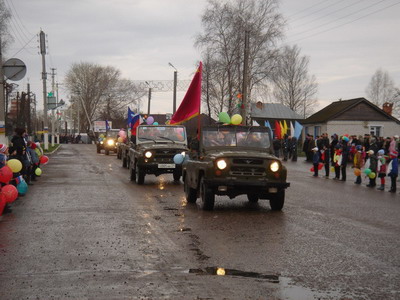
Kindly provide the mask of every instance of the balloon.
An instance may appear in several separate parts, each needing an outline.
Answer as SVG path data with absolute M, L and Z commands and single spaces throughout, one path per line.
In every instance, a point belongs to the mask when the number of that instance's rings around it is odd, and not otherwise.
M 40 164 L 46 165 L 48 163 L 49 159 L 47 156 L 43 155 L 40 157 Z
M 354 175 L 356 176 L 360 176 L 361 174 L 361 170 L 357 168 L 355 168 L 354 171 Z
M 149 116 L 146 121 L 146 122 L 148 125 L 152 125 L 154 122 L 154 118 L 151 116 Z
M 3 183 L 8 183 L 13 177 L 13 173 L 10 167 L 6 165 L 7 166 L 3 166 L 5 167 L 0 168 L 0 182 Z
M 159 123 L 158 122 L 154 122 L 153 125 L 159 125 Z
M 367 176 L 371 179 L 374 179 L 376 177 L 376 173 L 372 172 Z
M 220 112 L 218 116 L 219 120 L 219 122 L 227 124 L 230 124 L 231 120 L 228 114 L 229 113 L 224 112 Z
M 310 168 L 310 171 L 313 172 L 315 171 L 314 166 Z
M 324 164 L 323 163 L 319 163 L 318 168 L 318 170 L 321 170 L 323 168 Z
M 18 196 L 18 192 L 17 188 L 14 185 L 8 184 L 4 186 L 3 186 L 1 190 L 2 195 L 3 194 L 5 198 L 7 203 L 12 203 Z
M 17 173 L 21 171 L 22 169 L 22 164 L 19 160 L 15 159 L 9 159 L 11 160 L 7 161 L 7 165 L 9 166 L 13 173 Z
M 37 176 L 41 176 L 42 172 L 43 171 L 39 168 L 36 168 L 35 171 L 35 175 Z
M 99 137 L 99 138 L 103 139 L 105 137 L 104 134 L 100 134 Z
M 120 143 L 122 143 L 124 139 L 122 137 L 118 137 L 117 141 Z
M 236 115 L 233 115 L 231 119 L 231 123 L 234 125 L 238 125 L 241 124 L 242 120 L 242 116 L 238 114 L 234 114 Z
M 125 138 L 127 135 L 125 130 L 120 130 L 119 132 L 119 136 L 123 138 Z
M 372 170 L 371 172 L 371 169 L 368 168 L 364 170 L 364 173 L 367 175 L 371 174 Z
M 0 216 L 2 215 L 6 204 L 6 201 L 4 195 L 0 193 Z
M 332 166 L 330 169 L 331 172 L 334 172 L 335 170 L 336 169 Z
M 17 190 L 19 194 L 24 195 L 27 193 L 28 187 L 27 183 L 24 180 L 20 182 L 17 186 Z
M 174 163 L 177 164 L 182 164 L 184 160 L 184 156 L 181 154 L 176 154 L 173 158 Z

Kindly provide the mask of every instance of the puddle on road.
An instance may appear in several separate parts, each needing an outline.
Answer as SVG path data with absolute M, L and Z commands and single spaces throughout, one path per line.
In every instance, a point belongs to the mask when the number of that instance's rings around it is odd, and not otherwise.
M 214 267 L 208 267 L 204 269 L 189 269 L 188 273 L 199 275 L 226 276 L 244 277 L 249 278 L 262 279 L 267 281 L 273 283 L 279 284 L 278 290 L 276 294 L 277 298 L 283 300 L 311 300 L 334 299 L 345 299 L 351 300 L 352 298 L 343 297 L 343 295 L 337 291 L 333 290 L 328 292 L 319 292 L 300 286 L 294 284 L 291 278 L 286 277 L 282 277 L 274 274 L 266 274 L 254 272 L 242 271 L 233 269 L 229 269 Z

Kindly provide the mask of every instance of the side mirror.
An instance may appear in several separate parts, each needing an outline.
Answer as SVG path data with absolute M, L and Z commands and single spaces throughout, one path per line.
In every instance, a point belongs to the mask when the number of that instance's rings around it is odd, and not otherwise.
M 189 148 L 193 151 L 199 151 L 199 141 L 197 139 L 193 139 L 190 143 Z

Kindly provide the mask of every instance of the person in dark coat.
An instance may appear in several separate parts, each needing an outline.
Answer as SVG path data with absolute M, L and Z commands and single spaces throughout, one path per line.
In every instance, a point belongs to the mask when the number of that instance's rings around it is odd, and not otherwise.
M 285 134 L 283 139 L 282 142 L 282 148 L 283 156 L 283 160 L 286 161 L 288 160 L 289 148 L 289 143 L 288 136 L 289 135 Z
M 366 163 L 366 168 L 368 167 L 371 171 L 372 172 L 376 174 L 377 172 L 377 164 L 378 166 L 377 157 L 372 149 L 368 151 L 369 159 L 369 160 L 367 164 Z M 367 187 L 371 187 L 371 188 L 376 186 L 376 176 L 373 178 L 369 177 L 369 184 L 367 184 Z
M 275 138 L 273 141 L 273 147 L 275 156 L 279 158 L 280 156 L 281 145 L 281 141 L 279 139 Z
M 304 152 L 306 157 L 306 161 L 309 161 L 308 147 L 310 140 L 309 135 L 307 134 L 305 139 L 303 145 L 302 151 Z
M 297 139 L 296 137 L 292 137 L 291 140 L 290 146 L 292 157 L 292 161 L 297 161 Z
M 325 170 L 325 177 L 328 178 L 329 178 L 330 168 L 330 160 L 331 158 L 329 144 L 328 146 L 324 144 L 323 147 L 323 149 L 321 151 L 321 161 L 323 162 Z

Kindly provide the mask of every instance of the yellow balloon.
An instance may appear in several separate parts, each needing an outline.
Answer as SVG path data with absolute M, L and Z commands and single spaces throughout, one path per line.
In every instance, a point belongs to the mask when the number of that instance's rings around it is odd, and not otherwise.
M 124 142 L 123 141 L 123 138 L 122 137 L 118 137 L 117 141 L 120 143 Z
M 99 137 L 100 138 L 104 138 L 105 137 L 104 134 L 100 134 Z
M 17 173 L 21 171 L 22 169 L 22 164 L 19 160 L 15 159 L 9 159 L 11 160 L 7 161 L 7 165 L 9 166 L 13 173 Z
M 42 172 L 43 171 L 39 168 L 37 168 L 35 169 L 35 173 L 37 176 L 41 176 Z
M 233 125 L 237 125 L 241 124 L 242 120 L 242 116 L 240 114 L 236 114 L 231 117 L 231 122 Z

